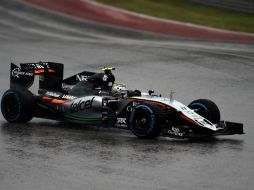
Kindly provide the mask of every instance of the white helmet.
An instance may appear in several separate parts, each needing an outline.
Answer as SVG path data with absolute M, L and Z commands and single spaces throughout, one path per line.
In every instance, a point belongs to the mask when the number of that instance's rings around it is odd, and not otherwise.
M 126 85 L 122 84 L 120 84 L 114 83 L 113 88 L 112 86 L 112 91 L 117 92 L 122 92 L 127 91 Z

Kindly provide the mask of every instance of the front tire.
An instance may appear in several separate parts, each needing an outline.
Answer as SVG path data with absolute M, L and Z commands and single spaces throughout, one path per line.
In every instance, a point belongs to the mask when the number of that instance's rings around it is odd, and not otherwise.
M 220 121 L 220 112 L 218 107 L 213 101 L 206 99 L 199 99 L 192 102 L 188 105 L 189 108 L 195 110 L 198 114 L 207 119 L 213 123 L 219 123 Z
M 16 89 L 11 89 L 6 91 L 3 95 L 1 101 L 1 108 L 2 114 L 7 121 L 11 123 L 25 123 L 29 121 L 33 118 L 33 114 L 35 106 L 35 103 L 33 95 L 31 92 L 24 88 L 20 88 Z
M 143 103 L 145 104 L 140 104 L 136 106 L 136 107 L 132 112 L 130 118 L 130 128 L 134 135 L 135 135 L 140 138 L 152 139 L 157 137 L 160 133 L 161 128 L 160 125 L 160 119 L 159 110 L 157 107 L 150 104 L 147 104 Z

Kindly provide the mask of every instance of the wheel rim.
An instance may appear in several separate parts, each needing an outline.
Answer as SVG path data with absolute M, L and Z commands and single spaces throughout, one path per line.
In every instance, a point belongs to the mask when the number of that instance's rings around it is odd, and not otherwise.
M 135 120 L 136 125 L 139 130 L 145 130 L 150 127 L 150 122 L 151 120 L 150 115 L 145 109 L 141 109 L 141 110 L 136 111 L 136 122 Z

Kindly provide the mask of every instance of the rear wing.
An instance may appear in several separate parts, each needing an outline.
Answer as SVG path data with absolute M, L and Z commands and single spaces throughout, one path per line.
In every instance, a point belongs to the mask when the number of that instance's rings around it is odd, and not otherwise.
M 63 74 L 64 65 L 60 63 L 50 62 L 39 62 L 37 63 L 21 63 L 19 68 L 16 64 L 11 63 L 10 76 L 10 88 L 14 88 L 16 86 L 21 86 L 27 88 L 31 87 L 34 81 L 34 77 L 35 75 L 39 75 L 39 89 L 52 90 L 58 90 L 62 88 Z
M 70 89 L 79 82 L 84 80 L 86 81 L 88 77 L 93 75 L 97 73 L 86 71 L 84 71 L 64 79 L 63 78 L 64 65 L 60 63 L 50 62 L 39 62 L 37 63 L 20 63 L 20 67 L 16 65 L 13 63 L 11 63 L 10 76 L 10 88 L 13 88 L 17 86 L 21 86 L 27 88 L 31 87 L 33 85 L 34 81 L 34 77 L 35 75 L 39 75 L 39 93 L 45 91 L 43 90 L 54 91 L 60 91 L 66 88 L 66 87 L 70 87 Z

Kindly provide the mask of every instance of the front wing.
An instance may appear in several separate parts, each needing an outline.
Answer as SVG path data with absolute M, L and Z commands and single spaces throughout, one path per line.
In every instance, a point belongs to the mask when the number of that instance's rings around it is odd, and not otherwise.
M 188 126 L 179 126 L 165 127 L 162 131 L 162 136 L 165 136 L 173 138 L 198 138 L 216 136 L 223 135 L 227 135 L 244 134 L 243 128 L 243 124 L 226 121 L 222 121 L 217 124 L 216 123 L 217 129 L 216 131 L 208 130 L 204 130 L 201 128 L 195 127 L 195 130 L 194 130 Z

